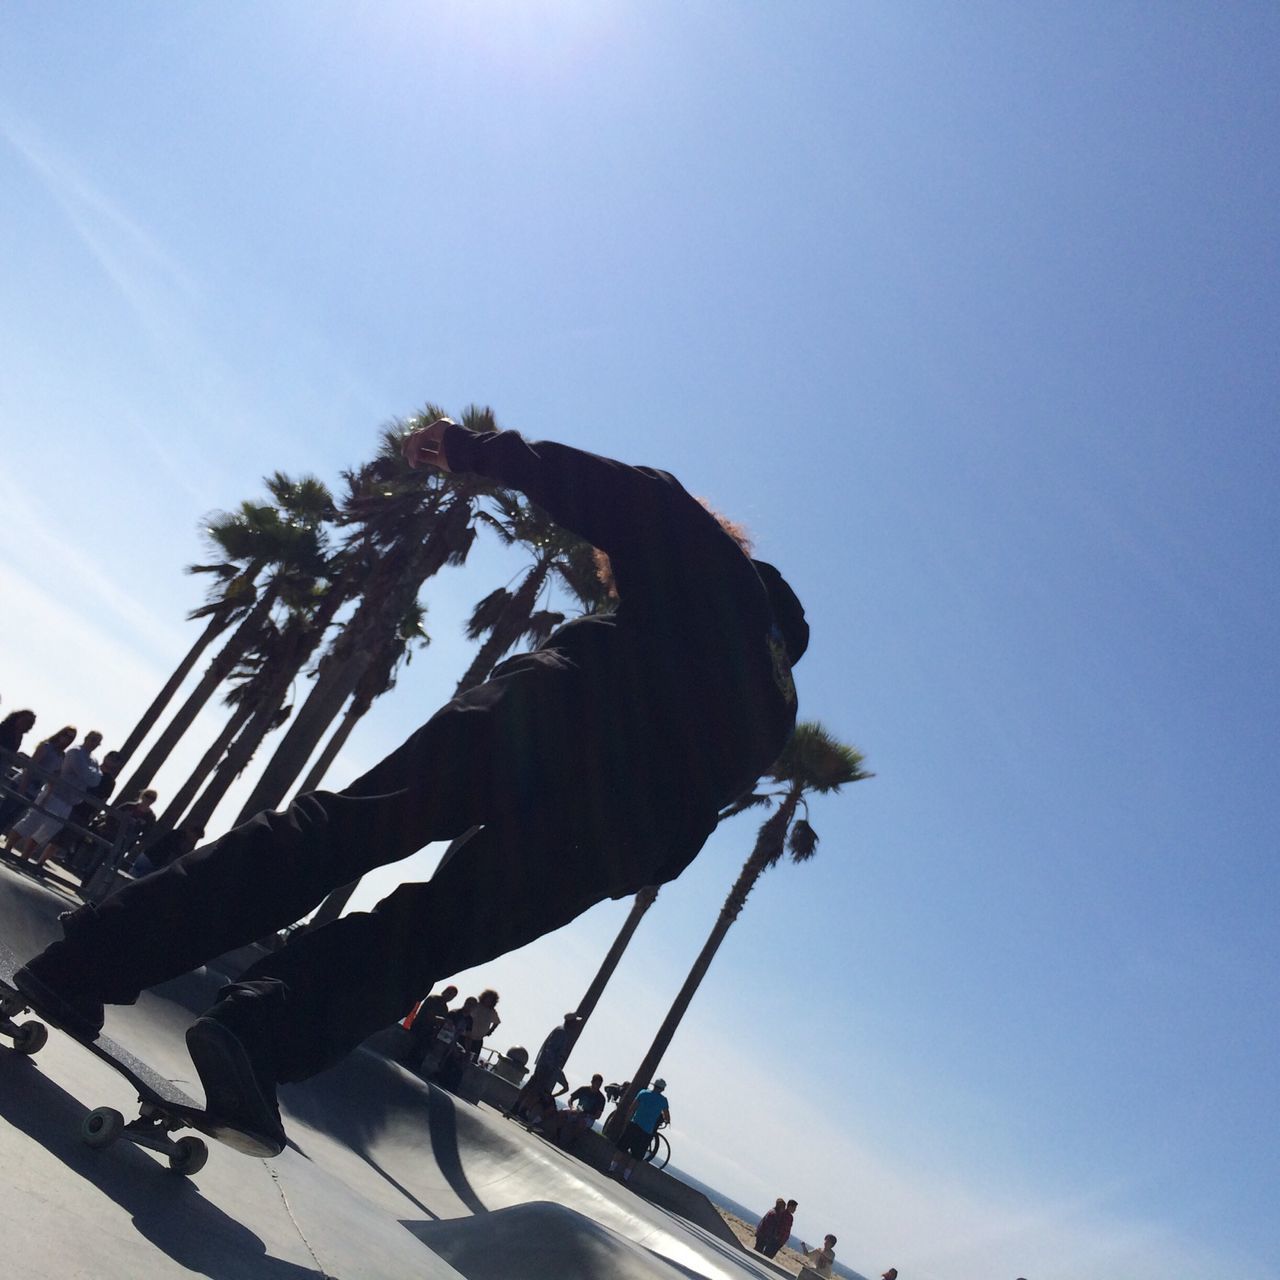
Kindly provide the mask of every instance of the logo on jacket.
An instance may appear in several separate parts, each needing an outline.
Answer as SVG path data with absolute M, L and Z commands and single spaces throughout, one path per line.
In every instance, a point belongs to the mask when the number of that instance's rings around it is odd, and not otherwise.
M 792 674 L 792 670 L 781 631 L 775 624 L 770 630 L 767 641 L 771 656 L 773 679 L 780 692 L 789 705 L 796 705 L 797 695 Z

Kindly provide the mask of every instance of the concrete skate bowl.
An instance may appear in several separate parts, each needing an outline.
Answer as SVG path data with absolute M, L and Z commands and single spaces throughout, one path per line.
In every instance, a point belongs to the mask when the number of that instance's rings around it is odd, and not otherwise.
M 309 1232 L 337 1230 L 347 1201 L 326 1188 L 350 1188 L 352 1212 L 361 1203 L 447 1261 L 463 1276 L 546 1277 L 590 1276 L 726 1278 L 770 1273 L 727 1237 L 727 1229 L 706 1198 L 681 1186 L 680 1216 L 664 1211 L 489 1109 L 459 1101 L 366 1047 L 310 1081 L 281 1089 L 282 1108 L 292 1144 L 307 1162 L 269 1161 L 281 1193 L 305 1212 Z M 207 1007 L 226 978 L 225 971 L 199 970 L 144 994 L 136 1006 L 109 1009 L 108 1028 L 165 1075 L 198 1092 L 182 1038 L 193 1014 Z M 56 913 L 74 904 L 8 875 L 0 899 L 0 927 L 19 951 L 35 951 L 59 934 Z
M 665 1252 L 671 1241 L 658 1238 L 639 1243 L 564 1205 L 537 1201 L 496 1211 L 483 1217 L 405 1224 L 432 1252 L 470 1280 L 508 1280 L 514 1276 L 536 1275 L 551 1280 L 566 1277 L 608 1277 L 612 1280 L 692 1280 L 707 1276 L 739 1277 L 752 1273 L 742 1254 L 718 1260 L 705 1250 L 681 1250 L 681 1261 Z
M 749 1256 L 732 1240 L 714 1208 L 698 1193 L 689 1191 L 690 1217 L 679 1217 L 651 1204 L 497 1114 L 460 1101 L 367 1050 L 358 1051 L 329 1072 L 281 1092 L 289 1129 L 304 1152 L 370 1197 L 368 1171 L 375 1171 L 381 1190 L 377 1201 L 466 1276 L 488 1274 L 489 1259 L 509 1250 L 503 1275 L 590 1276 L 741 1276 L 756 1271 Z M 543 1269 L 543 1254 L 579 1263 Z M 419 1212 L 405 1213 L 405 1200 Z

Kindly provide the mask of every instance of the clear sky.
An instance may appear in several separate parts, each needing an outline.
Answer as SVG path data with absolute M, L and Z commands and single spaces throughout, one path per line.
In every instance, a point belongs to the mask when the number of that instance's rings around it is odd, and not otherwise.
M 267 471 L 315 472 L 327 481 L 371 452 L 378 425 L 425 403 L 491 403 L 503 424 L 669 470 L 747 523 L 808 604 L 814 643 L 798 674 L 803 712 L 861 748 L 878 777 L 814 806 L 820 857 L 768 873 L 732 931 L 667 1059 L 676 1162 L 749 1205 L 795 1195 L 803 1234 L 838 1234 L 840 1259 L 870 1275 L 896 1264 L 904 1280 L 1280 1275 L 1277 872 L 1277 248 L 1280 10 L 1270 4 L 610 3 L 583 0 L 341 4 L 10 4 L 0 16 L 0 539 L 0 699 L 119 739 L 191 639 L 201 516 L 257 494 Z M 750 815 L 721 830 L 683 880 L 663 890 L 574 1059 L 575 1072 L 628 1077 L 692 960 L 755 833 Z M 426 595 L 434 643 L 356 734 L 330 780 L 338 785 L 392 746 L 448 694 L 469 657 L 461 617 L 520 566 L 488 546 Z M 615 903 L 463 982 L 502 991 L 500 1042 L 534 1044 L 578 997 L 626 910 Z M 213 715 L 159 785 L 171 792 L 218 722 Z M 361 901 L 430 866 L 430 854 L 382 875 Z

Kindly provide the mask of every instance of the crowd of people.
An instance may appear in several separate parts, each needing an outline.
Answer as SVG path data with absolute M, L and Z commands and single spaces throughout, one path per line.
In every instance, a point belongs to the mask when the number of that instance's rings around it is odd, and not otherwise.
M 505 1114 L 569 1150 L 580 1135 L 603 1119 L 608 1103 L 617 1103 L 630 1089 L 630 1082 L 605 1084 L 600 1073 L 571 1092 L 564 1068 L 583 1019 L 571 1011 L 545 1038 L 524 1083 Z M 498 993 L 490 988 L 454 1006 L 460 991 L 450 984 L 424 997 L 402 1024 L 409 1033 L 404 1063 L 449 1088 L 456 1088 L 467 1062 L 479 1062 L 485 1038 L 499 1026 Z M 607 1173 L 628 1183 L 638 1163 L 644 1160 L 657 1130 L 671 1122 L 666 1080 L 658 1078 L 638 1093 L 627 1116 L 605 1130 L 618 1129 Z M 778 1197 L 774 1206 L 763 1215 L 755 1230 L 755 1250 L 772 1260 L 792 1237 L 797 1200 Z M 805 1274 L 827 1277 L 834 1275 L 836 1235 L 828 1233 L 816 1247 L 800 1242 Z M 505 1057 L 522 1067 L 528 1060 L 524 1049 L 511 1049 Z M 897 1268 L 889 1268 L 880 1280 L 897 1280 Z M 567 1094 L 566 1106 L 557 1102 Z
M 580 1136 L 604 1120 L 607 1102 L 618 1102 L 630 1085 L 606 1084 L 598 1071 L 572 1092 L 564 1068 L 583 1020 L 577 1012 L 571 1012 L 546 1036 L 520 1089 L 504 1114 L 570 1151 Z M 490 988 L 454 1007 L 459 988 L 449 985 L 424 997 L 402 1023 L 408 1035 L 401 1060 L 421 1075 L 456 1090 L 468 1062 L 479 1063 L 484 1041 L 502 1021 L 497 1013 L 498 993 Z M 638 1095 L 615 1140 L 616 1153 L 608 1171 L 628 1182 L 637 1162 L 644 1159 L 657 1128 L 670 1122 L 669 1104 L 663 1093 L 665 1082 L 659 1079 Z M 501 1056 L 518 1069 L 526 1067 L 529 1057 L 523 1048 L 513 1048 Z
M 35 729 L 36 712 L 23 708 L 0 718 L 0 837 L 10 858 L 39 874 L 51 858 L 87 881 L 110 853 L 116 855 L 117 864 L 144 871 L 181 852 L 190 832 L 169 832 L 143 855 L 142 848 L 156 822 L 156 791 L 146 790 L 126 804 L 109 805 L 125 760 L 119 752 L 109 751 L 97 758 L 104 736 L 94 729 L 80 736 L 75 726 L 65 725 L 24 753 L 24 739 Z

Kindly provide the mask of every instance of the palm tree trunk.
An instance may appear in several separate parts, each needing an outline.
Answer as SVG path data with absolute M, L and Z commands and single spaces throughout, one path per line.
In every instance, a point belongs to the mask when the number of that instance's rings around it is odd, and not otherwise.
M 226 614 L 219 612 L 211 616 L 204 630 L 184 657 L 130 732 L 124 743 L 117 750 L 117 754 L 125 761 L 129 760 L 159 719 L 165 708 L 175 695 L 193 668 L 199 657 L 214 639 L 227 625 Z
M 206 829 L 216 808 L 232 784 L 248 765 L 261 742 L 272 729 L 288 695 L 290 686 L 311 656 L 344 601 L 343 592 L 330 589 L 312 617 L 304 623 L 296 617 L 286 630 L 287 648 L 274 659 L 276 671 L 254 699 L 255 710 L 233 743 L 210 783 L 187 815 L 186 822 Z
M 121 800 L 134 800 L 150 783 L 204 706 L 252 645 L 258 641 L 275 600 L 274 589 L 265 592 L 212 661 L 200 681 L 130 778 L 120 789 Z
M 187 808 L 194 800 L 203 784 L 221 760 L 230 745 L 253 711 L 252 703 L 246 700 L 238 704 L 213 743 L 205 753 L 191 774 L 174 795 L 148 835 L 146 843 L 150 845 L 160 836 L 170 831 L 179 824 Z
M 739 915 L 752 888 L 771 861 L 770 851 L 759 844 L 744 864 L 709 935 L 646 1054 L 632 1076 L 630 1088 L 620 1100 L 610 1120 L 611 1137 L 617 1137 L 637 1095 L 652 1079 L 661 1061 L 728 931 Z M 787 815 L 780 825 L 786 830 L 799 802 L 801 791 L 797 788 L 787 793 L 778 811 Z
M 289 680 L 276 681 L 270 693 L 265 693 L 246 723 L 236 737 L 210 782 L 185 817 L 184 824 L 203 831 L 207 829 L 214 812 L 230 787 L 251 761 L 258 747 L 272 727 L 286 696 Z
M 396 628 L 407 604 L 415 600 L 422 583 L 441 569 L 456 549 L 460 523 L 465 529 L 471 512 L 467 503 L 456 499 L 385 590 L 365 584 L 361 605 L 345 625 L 342 640 L 330 653 L 330 669 L 321 673 L 246 802 L 237 821 L 244 821 L 261 811 L 278 805 L 303 769 L 320 740 L 356 686 L 389 630 Z
M 570 1032 L 569 1054 L 575 1045 L 639 925 L 642 919 L 657 897 L 659 886 L 649 886 L 642 889 L 635 895 L 628 917 L 619 931 L 591 983 L 582 997 L 576 1011 L 582 1021 Z
M 301 795 L 318 788 L 325 775 L 359 721 L 370 708 L 370 703 L 362 699 L 355 699 L 350 705 L 337 730 L 333 733 L 298 789 Z
M 370 660 L 368 653 L 358 652 L 345 661 L 333 660 L 323 665 L 306 700 L 283 737 L 243 806 L 236 820 L 237 825 L 265 810 L 278 806 L 306 763 L 315 747 L 354 689 Z
M 373 698 L 357 696 L 353 701 L 342 721 L 299 788 L 299 794 L 304 794 L 317 788 L 325 773 L 358 722 L 371 707 Z M 305 928 L 314 928 L 338 919 L 360 883 L 359 878 L 334 891 L 323 902 Z

